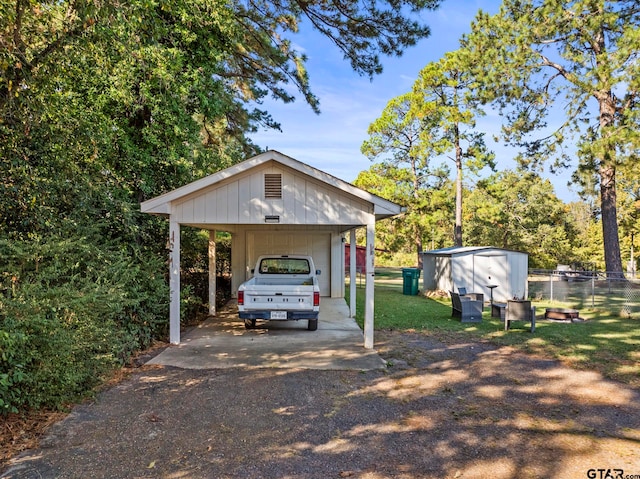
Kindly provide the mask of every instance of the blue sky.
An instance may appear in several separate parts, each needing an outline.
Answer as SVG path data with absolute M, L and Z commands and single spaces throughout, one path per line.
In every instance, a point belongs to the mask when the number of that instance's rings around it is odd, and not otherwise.
M 303 25 L 299 34 L 293 40 L 309 57 L 307 64 L 312 91 L 320 100 L 321 115 L 316 115 L 300 96 L 294 104 L 268 101 L 263 105 L 281 125 L 282 132 L 263 130 L 251 136 L 254 142 L 262 147 L 273 149 L 349 182 L 354 181 L 359 172 L 369 168 L 373 163 L 360 153 L 360 145 L 368 138 L 367 131 L 369 124 L 378 118 L 389 100 L 410 90 L 421 69 L 430 62 L 436 61 L 448 51 L 457 50 L 461 35 L 469 32 L 471 23 L 479 9 L 496 14 L 501 2 L 496 0 L 445 0 L 439 10 L 422 14 L 422 18 L 431 28 L 431 36 L 405 52 L 401 58 L 382 58 L 384 72 L 370 80 L 355 73 L 337 48 L 324 38 Z M 578 197 L 565 186 L 570 173 L 565 172 L 562 176 L 547 175 L 554 185 L 557 195 L 564 201 L 574 201 Z M 499 169 L 514 168 L 515 164 L 512 159 L 515 153 L 500 145 L 490 144 L 497 156 Z M 500 117 L 489 113 L 479 124 L 488 141 L 500 127 Z

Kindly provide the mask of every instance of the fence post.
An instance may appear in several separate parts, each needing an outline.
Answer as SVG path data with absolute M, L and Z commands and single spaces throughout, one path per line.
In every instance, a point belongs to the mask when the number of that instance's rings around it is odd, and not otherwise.
M 591 280 L 592 298 L 592 309 L 594 309 L 595 305 L 595 277 L 593 274 Z
M 553 277 L 554 275 L 552 271 L 550 274 L 550 301 L 553 301 Z

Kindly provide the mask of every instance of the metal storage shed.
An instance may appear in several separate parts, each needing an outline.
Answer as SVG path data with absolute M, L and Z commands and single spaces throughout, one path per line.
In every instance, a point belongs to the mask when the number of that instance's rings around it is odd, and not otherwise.
M 486 300 L 491 297 L 491 289 L 487 286 L 494 285 L 493 294 L 494 301 L 504 301 L 515 298 L 526 298 L 528 294 L 528 254 L 489 246 L 482 247 L 453 247 L 422 252 L 424 290 L 458 291 L 458 288 L 463 287 L 469 292 L 483 293 Z

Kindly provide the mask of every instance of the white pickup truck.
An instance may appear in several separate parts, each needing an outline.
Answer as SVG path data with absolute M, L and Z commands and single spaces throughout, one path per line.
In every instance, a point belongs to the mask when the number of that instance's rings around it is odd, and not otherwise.
M 271 255 L 269 256 L 260 256 L 253 271 L 254 276 L 239 286 L 237 299 L 238 303 L 239 317 L 244 320 L 245 328 L 250 329 L 255 327 L 257 319 L 268 320 L 308 320 L 308 330 L 313 331 L 317 330 L 320 301 L 320 291 L 317 277 L 321 272 L 315 269 L 312 257 L 299 255 Z

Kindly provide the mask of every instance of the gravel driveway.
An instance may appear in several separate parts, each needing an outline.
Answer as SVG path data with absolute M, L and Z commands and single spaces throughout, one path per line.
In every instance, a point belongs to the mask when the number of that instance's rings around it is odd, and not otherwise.
M 376 479 L 387 478 L 598 478 L 589 469 L 622 469 L 624 476 L 640 478 L 640 397 L 637 390 L 603 379 L 596 373 L 567 369 L 556 362 L 481 343 L 444 344 L 426 335 L 378 331 L 376 348 L 390 364 L 388 369 L 362 372 L 295 369 L 242 369 L 186 370 L 164 366 L 142 367 L 126 380 L 101 394 L 94 403 L 77 406 L 68 418 L 54 426 L 37 450 L 31 450 L 14 460 L 2 478 L 286 478 L 321 479 L 346 477 Z

